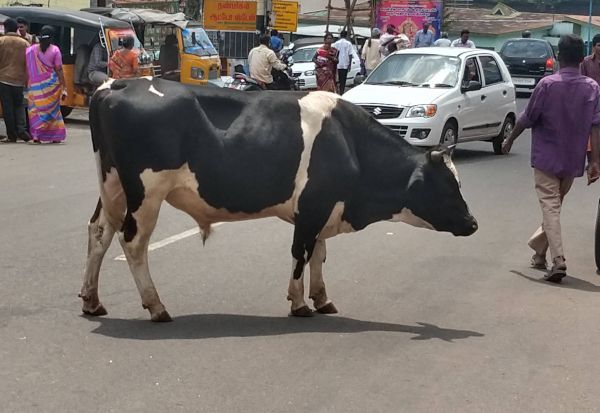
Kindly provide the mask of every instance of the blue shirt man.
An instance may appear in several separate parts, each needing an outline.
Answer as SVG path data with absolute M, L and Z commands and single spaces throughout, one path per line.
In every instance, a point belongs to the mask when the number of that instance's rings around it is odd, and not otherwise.
M 415 36 L 414 43 L 414 48 L 423 47 L 431 47 L 434 42 L 435 38 L 434 33 L 429 30 L 430 24 L 427 22 L 423 22 L 423 29 L 418 31 Z

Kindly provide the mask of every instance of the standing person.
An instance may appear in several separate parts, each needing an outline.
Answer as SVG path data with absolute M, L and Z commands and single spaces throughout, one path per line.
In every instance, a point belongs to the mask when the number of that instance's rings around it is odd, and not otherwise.
M 475 44 L 470 40 L 469 41 L 470 31 L 467 29 L 463 29 L 460 34 L 460 38 L 455 40 L 451 43 L 451 47 L 452 47 L 475 48 Z
M 17 33 L 18 25 L 16 20 L 10 18 L 5 20 L 4 25 L 5 36 L 0 37 L 0 101 L 2 104 L 4 121 L 7 133 L 7 137 L 3 137 L 0 141 L 7 143 L 14 143 L 19 138 L 25 141 L 30 141 L 30 136 L 26 130 L 25 113 L 23 94 L 27 79 L 25 68 L 25 54 L 29 43 Z
M 433 32 L 429 30 L 430 26 L 429 22 L 424 21 L 421 30 L 417 31 L 414 40 L 414 48 L 425 47 L 431 47 L 434 42 L 434 37 L 435 37 Z
M 22 17 L 17 17 L 16 22 L 17 20 L 18 28 L 18 34 L 23 38 L 28 41 L 30 45 L 38 42 L 35 36 L 29 33 L 28 34 L 29 27 L 29 23 Z
M 62 66 L 61 50 L 52 44 L 53 30 L 52 26 L 43 26 L 39 37 L 40 43 L 32 45 L 27 49 L 26 58 L 28 81 L 28 92 L 30 131 L 33 139 L 32 143 L 40 143 L 45 142 L 60 143 L 65 140 L 66 132 L 60 109 L 61 100 L 67 97 L 67 91 Z
M 274 90 L 273 77 L 271 72 L 274 68 L 278 70 L 284 70 L 288 67 L 278 59 L 274 51 L 269 48 L 270 40 L 270 36 L 265 34 L 260 37 L 258 46 L 254 48 L 249 52 L 248 61 L 250 77 L 257 81 L 263 88 Z
M 600 85 L 600 33 L 594 36 L 592 43 L 592 54 L 586 57 L 580 66 L 581 74 L 585 76 L 589 77 L 593 79 Z
M 442 32 L 441 35 L 440 39 L 436 40 L 433 45 L 435 47 L 450 47 L 452 42 L 448 39 L 448 33 L 446 32 Z
M 558 59 L 560 64 L 559 72 L 542 79 L 535 88 L 527 107 L 520 117 L 513 132 L 502 144 L 503 153 L 509 153 L 515 139 L 527 128 L 532 128 L 531 164 L 534 169 L 535 187 L 542 213 L 542 225 L 531 237 L 528 244 L 535 252 L 532 258 L 531 265 L 535 268 L 546 269 L 546 254 L 549 247 L 552 260 L 552 267 L 545 277 L 547 281 L 559 283 L 566 274 L 566 264 L 561 235 L 560 212 L 563 200 L 572 185 L 574 178 L 582 176 L 584 172 L 587 142 L 591 132 L 592 154 L 588 170 L 588 183 L 595 181 L 600 175 L 600 86 L 592 80 L 580 74 L 579 67 L 584 57 L 583 40 L 577 35 L 565 35 L 560 38 Z
M 379 40 L 381 33 L 378 28 L 373 28 L 371 34 L 371 38 L 366 41 L 361 52 L 361 56 L 365 63 L 366 75 L 368 76 L 375 67 L 379 64 L 380 60 L 380 51 L 379 53 L 380 40 Z
M 92 85 L 99 86 L 109 79 L 107 74 L 108 60 L 108 54 L 105 47 L 103 47 L 99 39 L 95 44 L 90 55 L 90 58 L 87 70 L 88 70 L 88 78 Z
M 333 44 L 333 47 L 338 50 L 338 63 L 337 68 L 339 84 L 339 94 L 342 95 L 345 91 L 347 76 L 349 70 L 353 59 L 359 62 L 360 60 L 355 49 L 351 42 L 347 38 L 347 31 L 343 29 L 340 33 L 340 39 Z
M 389 53 L 388 46 L 395 38 L 398 33 L 395 26 L 392 24 L 388 24 L 386 28 L 386 32 L 380 38 L 380 45 L 379 50 L 381 59 L 385 58 Z
M 128 36 L 123 39 L 123 48 L 114 52 L 108 64 L 110 70 L 113 78 L 117 79 L 138 77 L 139 72 L 138 54 L 133 49 L 135 42 L 134 38 L 132 36 Z
M 274 29 L 272 31 L 271 29 L 271 34 L 269 46 L 276 54 L 278 53 L 282 50 L 283 46 L 283 41 L 278 35 L 278 31 Z
M 313 58 L 313 62 L 315 63 L 315 68 L 317 84 L 317 89 L 319 90 L 337 93 L 336 82 L 336 72 L 338 60 L 338 51 L 332 46 L 333 40 L 333 36 L 331 33 L 327 32 L 324 37 L 324 45 L 318 49 Z

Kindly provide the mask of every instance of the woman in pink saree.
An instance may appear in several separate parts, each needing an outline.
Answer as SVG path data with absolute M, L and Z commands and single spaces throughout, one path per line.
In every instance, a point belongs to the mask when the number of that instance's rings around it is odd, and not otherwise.
M 26 61 L 28 80 L 28 88 L 27 92 L 28 102 L 28 112 L 32 139 L 31 143 L 38 144 L 44 142 L 59 143 L 65 141 L 66 131 L 60 109 L 61 98 L 67 97 L 66 86 L 62 66 L 62 61 L 60 49 L 51 43 L 53 34 L 53 28 L 49 26 L 43 26 L 39 38 L 41 43 L 30 46 L 26 52 Z

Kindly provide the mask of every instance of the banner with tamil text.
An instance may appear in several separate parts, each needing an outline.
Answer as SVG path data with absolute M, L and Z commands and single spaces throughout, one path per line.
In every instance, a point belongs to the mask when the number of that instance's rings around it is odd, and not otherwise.
M 440 0 L 427 1 L 423 0 L 382 0 L 377 3 L 376 14 L 376 25 L 384 34 L 389 23 L 395 25 L 399 33 L 402 33 L 409 37 L 412 45 L 417 31 L 421 29 L 424 21 L 428 21 L 431 25 L 430 30 L 434 31 L 435 37 L 439 39 L 443 15 L 443 2 Z

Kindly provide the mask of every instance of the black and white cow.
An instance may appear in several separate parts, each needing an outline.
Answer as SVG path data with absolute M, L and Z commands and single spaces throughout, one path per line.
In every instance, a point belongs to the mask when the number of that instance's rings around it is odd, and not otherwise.
M 318 313 L 338 312 L 326 293 L 322 272 L 326 251 L 325 240 L 338 234 L 358 231 L 377 221 L 399 221 L 460 236 L 468 236 L 476 231 L 478 225 L 461 196 L 456 170 L 449 156 L 442 151 L 423 151 L 413 147 L 374 120 L 362 109 L 326 92 L 300 93 L 265 92 L 253 94 L 219 89 L 193 88 L 172 82 L 142 78 L 105 83 L 95 94 L 90 105 L 90 125 L 100 184 L 100 200 L 89 225 L 89 242 L 84 281 L 81 293 L 84 313 L 95 315 L 107 314 L 98 297 L 98 280 L 101 261 L 116 231 L 141 297 L 143 307 L 149 309 L 152 321 L 167 321 L 171 319 L 159 298 L 148 269 L 147 249 L 163 200 L 189 214 L 199 224 L 204 240 L 209 236 L 212 223 L 271 217 L 279 217 L 295 226 L 291 251 L 293 261 L 288 293 L 292 315 L 310 315 L 311 311 L 305 302 L 303 277 L 305 265 L 311 266 L 309 295 Z

